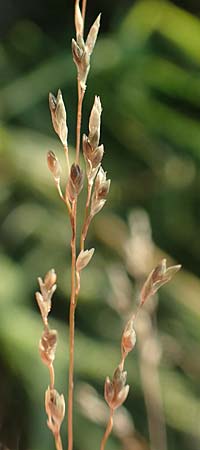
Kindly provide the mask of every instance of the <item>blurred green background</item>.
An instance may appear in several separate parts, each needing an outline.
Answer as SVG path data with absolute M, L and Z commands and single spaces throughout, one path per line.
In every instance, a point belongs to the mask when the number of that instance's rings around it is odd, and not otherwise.
M 88 0 L 86 31 L 101 10 L 102 14 L 101 32 L 93 56 L 84 105 L 83 131 L 87 133 L 89 114 L 95 94 L 100 94 L 103 106 L 101 142 L 106 146 L 103 166 L 112 180 L 112 187 L 105 209 L 93 220 L 86 248 L 96 247 L 95 256 L 82 277 L 82 286 L 77 313 L 75 416 L 75 450 L 97 450 L 106 424 L 107 410 L 103 401 L 103 384 L 106 375 L 111 375 L 119 360 L 121 334 L 124 322 L 137 303 L 138 291 L 147 273 L 166 254 L 170 263 L 176 261 L 182 264 L 183 270 L 147 307 L 138 324 L 138 348 L 129 356 L 127 365 L 130 394 L 125 405 L 116 416 L 116 428 L 107 445 L 108 450 L 198 450 L 200 446 L 200 384 L 200 237 L 200 19 L 200 0 L 171 2 L 151 0 L 134 1 L 126 0 L 110 1 Z M 38 356 L 38 342 L 43 328 L 34 296 L 38 275 L 42 276 L 53 266 L 58 274 L 58 286 L 49 323 L 58 330 L 60 336 L 55 365 L 57 390 L 67 393 L 68 337 L 67 325 L 70 288 L 70 229 L 65 209 L 59 200 L 46 164 L 46 152 L 53 149 L 61 159 L 62 149 L 52 129 L 47 99 L 48 93 L 62 89 L 68 115 L 70 158 L 72 162 L 76 119 L 76 73 L 70 50 L 73 27 L 73 2 L 48 0 L 29 2 L 22 0 L 2 0 L 0 15 L 0 119 L 0 194 L 1 212 L 0 277 L 0 448 L 12 450 L 54 449 L 53 439 L 46 426 L 46 415 L 44 411 L 44 394 L 48 381 L 48 373 Z M 80 224 L 83 216 L 84 193 L 79 204 Z M 65 422 L 61 430 L 66 449 Z

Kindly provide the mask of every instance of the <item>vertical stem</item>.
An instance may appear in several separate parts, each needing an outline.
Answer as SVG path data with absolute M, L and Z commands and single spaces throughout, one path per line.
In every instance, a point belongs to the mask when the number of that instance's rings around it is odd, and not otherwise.
M 50 388 L 53 389 L 54 387 L 55 378 L 54 369 L 53 365 L 51 364 L 49 367 L 50 383 Z
M 56 433 L 54 435 L 55 440 L 56 450 L 63 450 L 62 441 L 61 442 L 60 432 Z
M 76 263 L 76 217 L 77 201 L 74 201 L 72 208 L 72 227 L 71 250 L 72 255 L 71 272 L 71 294 L 70 303 L 69 326 L 69 370 L 68 393 L 68 450 L 73 450 L 73 390 L 74 386 L 73 385 L 74 363 L 74 345 L 75 323 L 75 318 L 76 296 L 75 269 Z
M 112 409 L 110 409 L 110 415 L 109 419 L 104 435 L 102 439 L 101 444 L 100 450 L 105 450 L 105 446 L 108 438 L 112 430 L 113 426 L 113 418 L 114 410 Z
M 76 297 L 76 234 L 77 204 L 77 200 L 75 200 L 72 205 L 71 222 L 72 229 L 71 248 L 72 261 L 71 262 L 71 295 L 70 302 L 69 325 L 69 370 L 68 393 L 68 450 L 73 450 L 73 393 L 74 385 L 73 387 L 74 379 L 74 349 L 75 327 L 75 319 Z M 81 129 L 82 111 L 82 107 L 84 95 L 84 91 L 81 87 L 79 78 L 77 78 L 78 97 L 77 116 L 76 139 L 76 164 L 79 164 L 80 144 Z M 83 24 L 84 24 L 85 13 L 86 7 L 86 0 L 83 0 L 83 15 L 84 13 Z

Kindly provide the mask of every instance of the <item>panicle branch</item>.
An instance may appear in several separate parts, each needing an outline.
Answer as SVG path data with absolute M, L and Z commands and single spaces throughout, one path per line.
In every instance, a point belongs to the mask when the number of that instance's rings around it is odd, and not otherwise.
M 45 394 L 45 404 L 46 412 L 48 417 L 47 424 L 54 436 L 56 448 L 58 450 L 62 450 L 62 443 L 60 435 L 60 429 L 65 413 L 65 403 L 63 395 L 58 393 L 54 387 L 55 377 L 53 363 L 55 358 L 57 343 L 57 331 L 49 327 L 48 318 L 52 305 L 52 297 L 56 289 L 56 283 L 57 277 L 53 268 L 45 274 L 44 280 L 39 277 L 38 280 L 40 291 L 37 291 L 35 295 L 43 322 L 44 328 L 39 344 L 39 351 L 42 362 L 49 368 L 50 383 Z
M 129 385 L 126 385 L 127 372 L 124 369 L 125 360 L 129 353 L 134 349 L 136 342 L 136 333 L 134 327 L 134 321 L 135 323 L 139 311 L 147 300 L 157 292 L 159 288 L 172 279 L 172 278 L 181 267 L 181 265 L 172 266 L 167 268 L 166 263 L 166 259 L 163 259 L 152 271 L 147 278 L 141 290 L 140 297 L 140 301 L 135 314 L 134 312 L 126 324 L 122 334 L 121 343 L 121 361 L 115 370 L 111 381 L 109 377 L 106 377 L 104 388 L 104 397 L 110 409 L 110 417 L 112 417 L 112 424 L 113 422 L 113 415 L 115 410 L 124 403 L 128 395 L 129 389 Z M 106 443 L 111 431 L 110 422 L 111 419 L 109 418 L 108 424 L 101 442 L 100 450 L 105 450 Z

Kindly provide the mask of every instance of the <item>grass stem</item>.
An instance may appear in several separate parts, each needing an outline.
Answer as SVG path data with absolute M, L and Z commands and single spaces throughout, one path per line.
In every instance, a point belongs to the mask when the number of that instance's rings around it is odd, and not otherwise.
M 110 414 L 108 422 L 103 438 L 102 438 L 100 450 L 105 450 L 105 446 L 108 438 L 111 432 L 112 432 L 113 424 L 113 420 L 114 410 L 112 409 L 110 409 Z
M 74 346 L 75 324 L 75 319 L 76 297 L 76 284 L 75 280 L 76 264 L 76 218 L 77 202 L 76 199 L 72 205 L 72 227 L 71 250 L 72 257 L 71 266 L 71 294 L 70 303 L 69 326 L 69 370 L 68 393 L 68 450 L 73 450 L 73 391 L 74 385 L 73 387 L 74 369 Z
M 55 442 L 56 450 L 63 450 L 62 442 L 61 439 L 59 431 L 58 433 L 56 433 L 54 434 Z

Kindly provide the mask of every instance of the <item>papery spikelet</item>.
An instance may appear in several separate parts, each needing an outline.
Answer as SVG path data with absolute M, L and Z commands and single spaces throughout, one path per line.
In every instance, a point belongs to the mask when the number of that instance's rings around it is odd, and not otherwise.
M 101 15 L 100 13 L 91 27 L 88 34 L 86 41 L 86 46 L 90 55 L 92 54 L 96 41 L 97 38 L 100 25 L 100 21 Z
M 47 155 L 47 161 L 49 169 L 53 175 L 53 177 L 56 179 L 54 180 L 58 180 L 60 179 L 61 171 L 61 167 L 59 162 L 54 152 L 50 151 L 49 151 Z
M 83 188 L 84 174 L 82 170 L 78 164 L 74 164 L 71 166 L 70 175 L 67 183 L 66 190 L 66 198 L 67 198 L 72 202 L 75 200 Z
M 67 141 L 68 131 L 66 120 L 66 111 L 62 96 L 61 90 L 59 89 L 56 97 L 51 93 L 49 93 L 49 106 L 51 114 L 52 119 L 52 123 L 55 131 L 58 135 L 63 145 L 65 146 L 67 145 Z
M 53 362 L 55 358 L 55 355 L 57 343 L 57 332 L 58 331 L 49 329 L 44 331 L 40 340 L 39 345 L 39 350 L 42 361 L 45 365 L 50 366 Z
M 94 253 L 94 248 L 93 248 L 89 250 L 81 250 L 77 258 L 76 265 L 76 270 L 79 272 L 85 268 L 87 266 L 91 259 Z
M 169 282 L 176 273 L 176 272 L 180 270 L 181 266 L 181 265 L 170 266 L 168 269 L 166 266 L 166 259 L 164 258 L 155 269 L 152 270 L 142 288 L 140 296 L 141 300 L 140 304 L 143 305 L 148 298 L 156 293 L 160 287 Z
M 56 284 L 57 278 L 57 277 L 56 273 L 54 269 L 50 269 L 52 270 L 48 271 L 44 278 L 44 283 L 46 287 L 47 290 L 53 289 L 51 288 Z
M 75 23 L 76 35 L 78 39 L 78 36 L 83 36 L 83 20 L 79 4 L 79 1 L 76 1 L 75 4 Z
M 109 406 L 110 406 L 111 403 L 112 405 L 112 401 L 115 394 L 112 382 L 111 382 L 109 377 L 106 377 L 104 388 L 104 397 Z
M 113 409 L 116 409 L 120 407 L 125 401 L 127 397 L 129 392 L 129 387 L 130 389 L 129 385 L 127 385 L 122 388 L 122 389 L 118 394 L 116 398 L 114 403 L 113 404 Z
M 59 432 L 65 413 L 65 402 L 63 394 L 59 395 L 58 392 L 54 389 L 47 388 L 45 395 L 45 404 L 46 412 L 48 416 L 48 420 L 47 422 L 48 426 L 54 434 Z
M 105 399 L 109 406 L 112 410 L 116 409 L 123 404 L 127 397 L 129 390 L 129 385 L 125 385 L 126 382 L 127 372 L 123 371 L 118 366 L 114 373 L 113 377 L 112 382 L 110 380 L 108 376 L 106 379 L 104 389 L 104 395 Z
M 103 207 L 106 201 L 109 192 L 111 180 L 106 180 L 106 171 L 105 173 L 102 167 L 100 167 L 95 182 L 94 189 L 91 201 L 91 217 L 92 217 L 98 213 Z
M 35 295 L 36 300 L 38 304 L 42 318 L 45 324 L 47 324 L 47 318 L 51 308 L 51 303 L 46 301 L 44 301 L 44 299 L 40 292 L 36 292 Z
M 136 333 L 133 327 L 133 320 L 131 320 L 126 324 L 122 337 L 122 345 L 123 351 L 126 353 L 130 353 L 128 352 L 132 351 L 135 346 L 136 342 Z
M 93 105 L 90 116 L 89 123 L 89 141 L 92 147 L 95 148 L 98 146 L 100 137 L 100 133 L 101 117 L 102 109 L 100 99 L 100 97 L 96 96 L 95 97 L 94 103 Z
M 38 277 L 38 281 L 40 289 L 41 292 L 36 292 L 35 295 L 38 305 L 39 306 L 42 318 L 45 324 L 47 324 L 47 318 L 49 313 L 51 309 L 51 300 L 54 293 L 56 289 L 56 279 L 57 277 L 55 272 L 54 269 L 50 269 L 52 270 L 48 271 L 44 278 L 44 282 L 41 277 Z
M 83 20 L 78 1 L 77 0 L 75 7 L 75 20 L 76 36 L 77 42 L 72 38 L 72 51 L 73 59 L 76 65 L 81 88 L 83 92 L 85 92 L 86 86 L 87 77 L 90 69 L 90 57 L 96 42 L 97 37 L 100 24 L 100 15 L 99 15 L 90 29 L 85 43 L 83 39 Z

